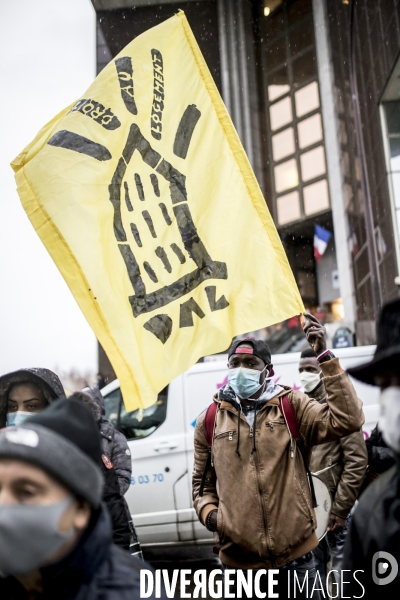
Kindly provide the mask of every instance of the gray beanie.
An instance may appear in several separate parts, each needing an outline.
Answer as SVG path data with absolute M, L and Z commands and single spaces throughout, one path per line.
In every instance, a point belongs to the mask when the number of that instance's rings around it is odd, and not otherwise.
M 103 485 L 103 476 L 101 470 L 101 441 L 97 425 L 93 416 L 88 408 L 79 401 L 71 399 L 65 399 L 52 404 L 41 413 L 27 419 L 22 426 L 6 428 L 0 431 L 0 458 L 14 458 L 36 465 L 58 480 L 68 488 L 77 496 L 84 498 L 95 508 L 99 506 L 102 497 Z

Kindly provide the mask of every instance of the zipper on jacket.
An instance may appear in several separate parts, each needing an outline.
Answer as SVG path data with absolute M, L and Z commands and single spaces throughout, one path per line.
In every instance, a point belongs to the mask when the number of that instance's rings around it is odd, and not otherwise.
M 233 435 L 237 433 L 236 432 L 235 430 L 230 430 L 232 431 L 227 431 L 217 434 L 214 438 L 214 440 L 219 439 L 224 437 L 228 437 L 228 440 L 232 441 L 233 439 Z
M 253 426 L 250 426 L 249 429 L 249 437 L 252 438 L 253 436 Z
M 260 502 L 261 506 L 261 510 L 263 522 L 265 541 L 265 555 L 267 555 L 268 545 L 268 522 L 267 517 L 265 511 L 264 503 L 262 493 L 261 481 L 260 480 L 258 463 L 257 452 L 254 455 L 254 460 L 257 477 L 257 482 Z

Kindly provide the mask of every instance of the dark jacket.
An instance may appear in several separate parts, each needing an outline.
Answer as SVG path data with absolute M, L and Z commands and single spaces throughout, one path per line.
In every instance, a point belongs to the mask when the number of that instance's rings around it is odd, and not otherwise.
M 130 539 L 131 533 L 129 525 L 130 515 L 126 502 L 120 491 L 117 474 L 108 457 L 103 454 L 103 462 L 105 463 L 102 468 L 104 479 L 103 499 L 111 516 L 113 527 L 113 542 L 117 545 L 128 550 L 130 546 Z M 109 462 L 109 466 L 105 465 Z
M 369 486 L 362 496 L 353 515 L 345 547 L 344 566 L 352 573 L 359 570 L 356 576 L 365 588 L 365 593 L 363 597 L 361 587 L 351 576 L 346 578 L 353 582 L 345 587 L 343 597 L 362 597 L 366 599 L 376 600 L 376 598 L 398 598 L 400 594 L 400 572 L 392 583 L 378 585 L 372 580 L 373 564 L 373 559 L 377 552 L 386 552 L 392 555 L 400 566 L 400 465 L 395 465 Z M 388 562 L 387 557 L 383 557 L 375 567 L 375 573 L 380 562 Z M 386 576 L 381 574 L 381 578 Z
M 102 461 L 101 466 L 104 478 L 103 500 L 107 507 L 111 516 L 113 527 L 113 539 L 114 543 L 128 550 L 130 545 L 130 538 L 131 532 L 129 524 L 131 517 L 128 506 L 121 492 L 121 488 L 118 471 L 114 462 L 114 458 L 111 453 L 113 445 L 107 442 L 101 435 L 102 450 Z M 96 394 L 101 395 L 97 389 L 88 389 L 84 392 L 75 392 L 72 396 L 85 403 L 94 415 L 98 423 L 99 429 L 101 434 L 104 429 L 102 422 L 101 408 L 96 399 Z M 125 445 L 127 446 L 125 438 L 122 436 L 125 441 Z
M 43 584 L 43 591 L 42 595 L 37 596 L 37 600 L 140 600 L 140 568 L 151 568 L 141 561 L 137 560 L 127 552 L 112 544 L 112 535 L 110 519 L 103 506 L 92 518 L 90 525 L 80 541 L 70 555 L 58 563 L 41 569 Z M 14 577 L 0 578 L 0 600 L 27 600 L 28 596 L 21 584 Z M 162 599 L 166 597 L 162 592 Z
M 365 442 L 368 454 L 368 467 L 370 472 L 379 473 L 383 473 L 395 464 L 396 460 L 393 451 L 388 447 L 383 438 L 382 433 L 376 424 L 376 426 L 371 433 L 370 437 Z
M 100 391 L 96 388 L 92 388 L 84 391 L 92 397 L 98 408 L 97 418 L 99 422 L 102 446 L 103 452 L 111 459 L 118 477 L 121 494 L 124 495 L 130 487 L 132 466 L 131 461 L 131 454 L 125 436 L 114 427 L 105 417 L 105 408 L 104 399 Z

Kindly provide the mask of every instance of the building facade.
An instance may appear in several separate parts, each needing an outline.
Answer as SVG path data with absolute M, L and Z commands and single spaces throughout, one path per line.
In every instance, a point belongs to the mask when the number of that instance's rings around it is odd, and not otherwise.
M 339 326 L 345 326 L 353 333 L 357 344 L 375 343 L 375 318 L 382 303 L 399 295 L 395 278 L 399 275 L 400 253 L 400 0 L 194 0 L 182 2 L 163 0 L 92 0 L 97 16 L 97 64 L 98 72 L 133 38 L 171 16 L 179 9 L 184 10 L 244 146 L 280 235 L 305 304 L 323 319 L 331 336 Z M 274 352 L 299 350 L 303 339 L 298 319 L 294 319 L 259 333 L 268 337 Z M 316 224 L 331 233 L 327 249 L 318 263 L 314 257 L 314 234 Z

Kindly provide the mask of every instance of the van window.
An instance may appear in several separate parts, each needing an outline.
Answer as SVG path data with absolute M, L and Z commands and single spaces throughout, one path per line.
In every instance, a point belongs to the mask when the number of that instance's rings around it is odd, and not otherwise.
M 127 412 L 122 401 L 121 393 L 119 388 L 108 394 L 104 397 L 105 403 L 105 416 L 117 429 L 123 433 L 128 440 L 139 439 L 150 436 L 165 420 L 167 411 L 168 386 L 159 393 L 156 404 L 144 409 L 138 409 L 134 411 Z

